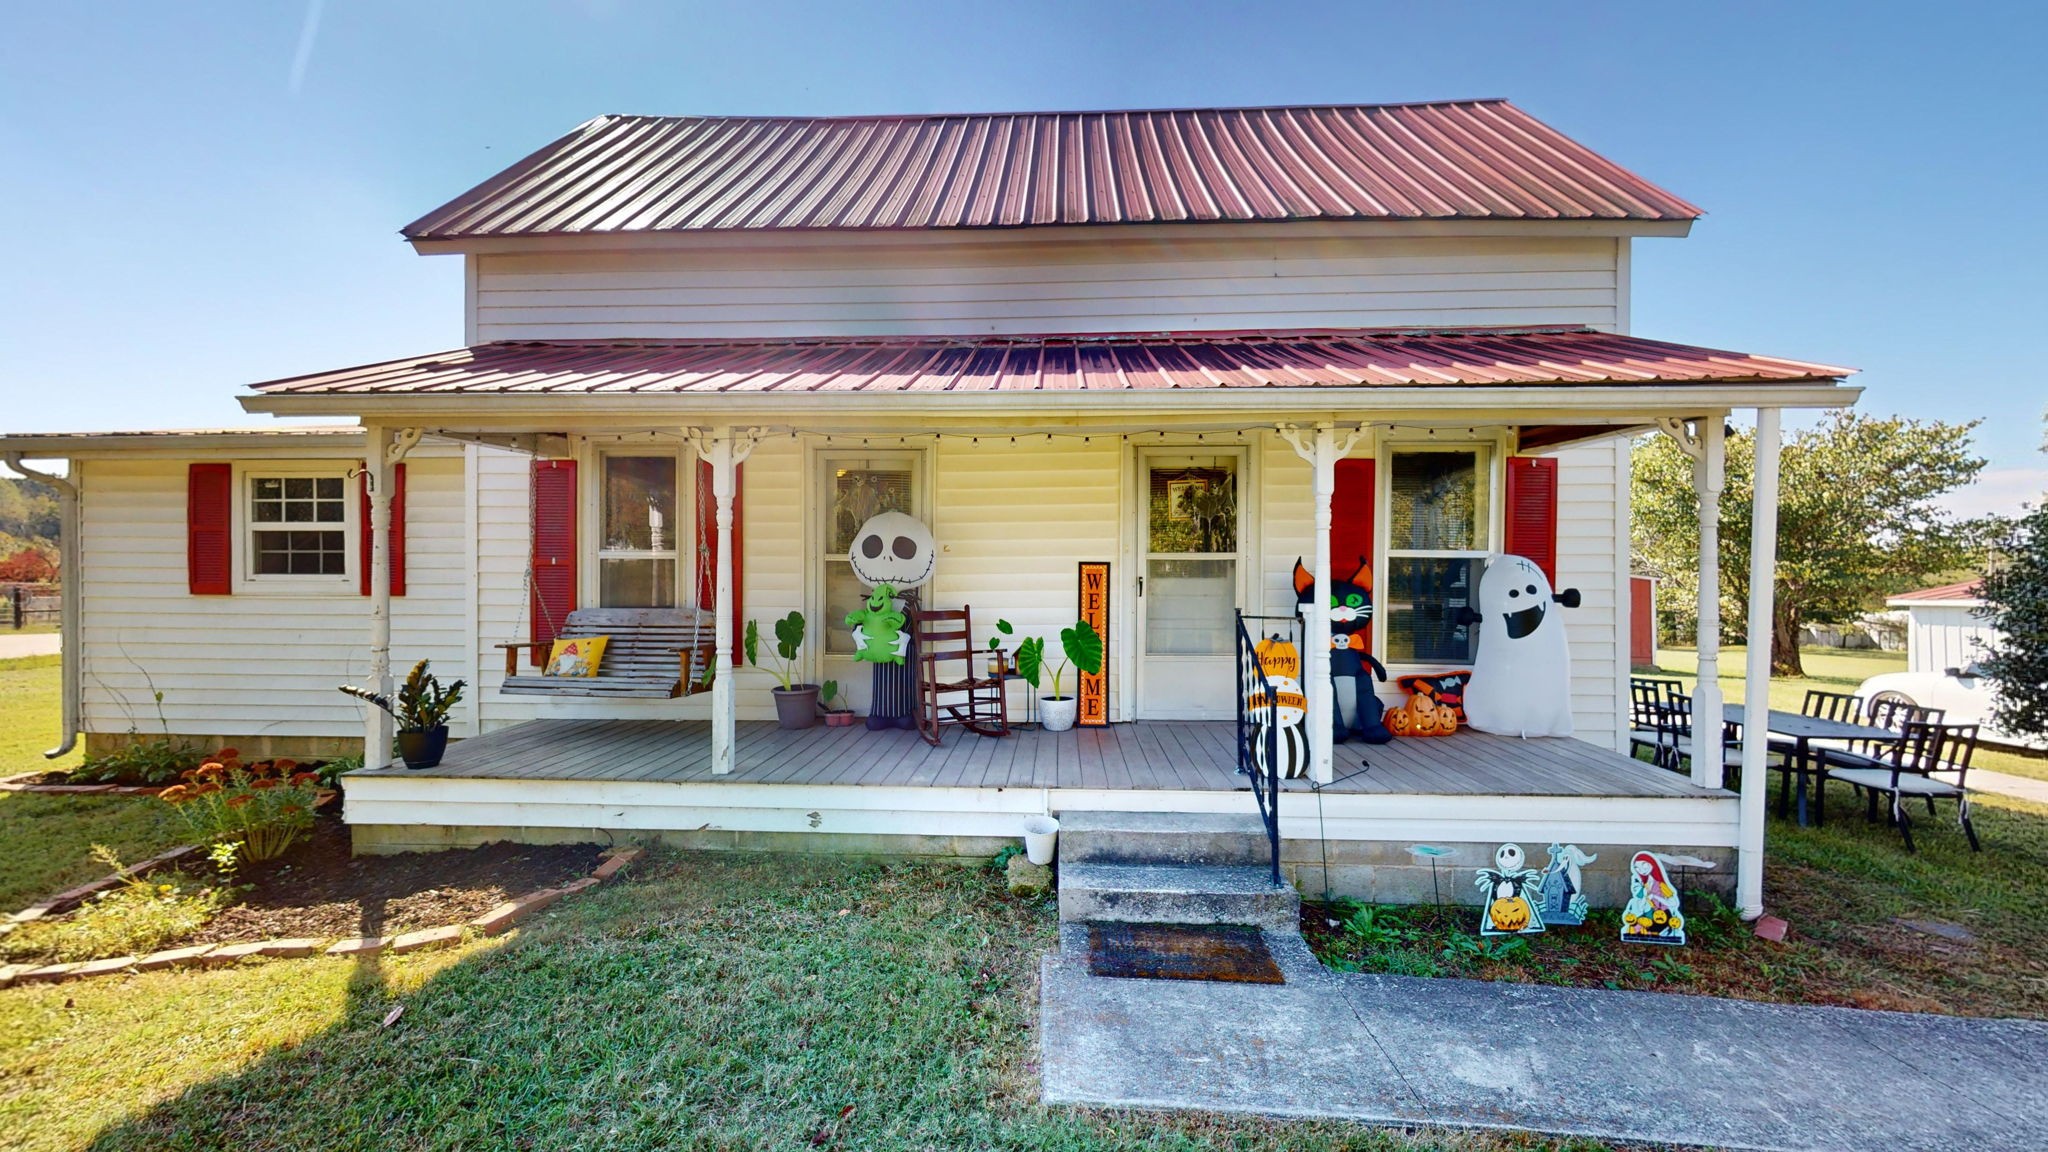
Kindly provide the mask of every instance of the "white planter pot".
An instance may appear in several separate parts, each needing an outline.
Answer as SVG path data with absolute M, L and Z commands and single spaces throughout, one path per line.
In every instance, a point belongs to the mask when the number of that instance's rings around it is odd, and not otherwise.
M 1049 865 L 1054 859 L 1056 848 L 1056 840 L 1059 827 L 1057 820 L 1049 816 L 1041 815 L 1026 818 L 1024 822 L 1024 838 L 1027 858 L 1034 865 Z
M 1078 710 L 1078 699 L 1074 697 L 1041 697 L 1039 701 L 1039 714 L 1041 727 L 1046 731 L 1059 732 L 1070 730 L 1075 726 Z

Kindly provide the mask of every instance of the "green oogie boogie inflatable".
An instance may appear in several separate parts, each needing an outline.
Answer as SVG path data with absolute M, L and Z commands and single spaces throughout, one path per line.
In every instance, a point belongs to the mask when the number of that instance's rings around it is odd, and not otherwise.
M 845 618 L 856 644 L 855 659 L 872 664 L 872 692 L 866 726 L 871 730 L 914 727 L 914 676 L 911 661 L 912 636 L 904 629 L 907 619 L 901 594 L 928 581 L 935 567 L 937 550 L 933 536 L 925 523 L 905 513 L 890 511 L 869 518 L 855 534 L 848 556 L 853 574 L 872 591 L 863 606 Z

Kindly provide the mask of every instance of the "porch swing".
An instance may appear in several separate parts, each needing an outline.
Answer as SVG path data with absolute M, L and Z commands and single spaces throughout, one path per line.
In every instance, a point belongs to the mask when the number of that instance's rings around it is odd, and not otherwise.
M 524 575 L 522 601 L 513 634 L 526 630 L 528 605 L 537 613 L 547 639 L 498 643 L 505 660 L 501 694 L 566 698 L 636 698 L 671 699 L 708 690 L 715 654 L 715 621 L 709 611 L 671 608 L 592 608 L 572 610 L 557 624 L 546 598 L 537 595 L 536 580 L 541 561 L 539 547 L 531 547 Z M 535 651 L 536 663 L 544 664 L 554 641 L 608 637 L 596 675 L 592 676 L 559 676 L 518 672 L 521 651 Z M 528 541 L 538 540 L 537 481 L 529 477 Z

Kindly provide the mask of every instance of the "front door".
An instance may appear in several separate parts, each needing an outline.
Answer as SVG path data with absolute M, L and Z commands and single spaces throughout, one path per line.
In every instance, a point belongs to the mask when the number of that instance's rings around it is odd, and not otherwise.
M 1240 554 L 1243 531 L 1240 483 L 1245 458 L 1241 449 L 1192 453 L 1148 450 L 1139 452 L 1138 518 L 1142 561 L 1138 584 L 1138 717 L 1150 719 L 1224 720 L 1233 717 L 1235 611 L 1240 601 L 1243 570 Z

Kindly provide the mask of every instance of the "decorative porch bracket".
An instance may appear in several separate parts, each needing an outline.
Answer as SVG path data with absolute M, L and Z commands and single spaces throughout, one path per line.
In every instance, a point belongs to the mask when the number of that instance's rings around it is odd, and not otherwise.
M 715 581 L 715 644 L 711 726 L 712 734 L 712 766 L 714 775 L 730 774 L 735 765 L 736 701 L 732 652 L 736 623 L 733 617 L 733 511 L 737 466 L 746 460 L 764 432 L 760 427 L 737 431 L 727 425 L 711 429 L 685 428 L 684 437 L 701 459 L 711 466 L 717 542 Z
M 1306 440 L 1297 424 L 1278 424 L 1275 430 L 1312 469 L 1313 481 L 1315 555 L 1313 569 L 1316 593 L 1310 600 L 1304 643 L 1303 689 L 1309 706 L 1307 718 L 1311 781 L 1327 784 L 1334 779 L 1333 690 L 1330 679 L 1330 617 L 1332 505 L 1337 461 L 1347 456 L 1369 430 L 1364 424 L 1348 430 L 1340 442 L 1332 422 L 1316 422 Z
M 1768 701 L 1775 589 L 1781 438 L 1780 409 L 1760 407 L 1757 411 L 1750 561 L 1745 684 L 1745 699 L 1761 704 Z M 1738 829 L 1737 908 L 1743 919 L 1754 919 L 1763 913 L 1763 870 L 1767 743 L 1761 723 L 1747 725 L 1742 749 Z
M 1693 782 L 1701 787 L 1718 788 L 1723 784 L 1724 767 L 1721 755 L 1701 755 L 1700 750 L 1718 739 L 1724 713 L 1723 693 L 1719 683 L 1720 584 L 1719 563 L 1719 503 L 1725 483 L 1724 416 L 1714 413 L 1692 420 L 1661 418 L 1658 425 L 1693 462 L 1694 487 L 1699 499 L 1698 518 L 1699 552 L 1696 643 L 1697 677 L 1693 700 L 1692 729 L 1694 733 Z
M 390 546 L 391 499 L 395 468 L 420 441 L 424 430 L 415 426 L 394 429 L 379 425 L 366 425 L 366 484 L 369 498 L 370 568 L 370 680 L 377 692 L 389 697 L 394 687 L 390 663 L 390 611 L 391 589 Z M 393 736 L 392 717 L 380 707 L 366 708 L 364 760 L 366 769 L 388 766 Z

